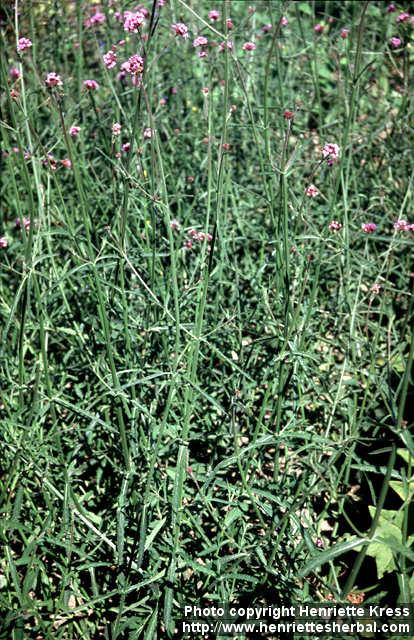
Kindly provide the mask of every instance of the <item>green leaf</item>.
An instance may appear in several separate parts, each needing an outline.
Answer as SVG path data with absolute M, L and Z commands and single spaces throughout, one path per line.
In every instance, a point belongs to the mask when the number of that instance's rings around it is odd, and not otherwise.
M 299 571 L 299 575 L 303 577 L 307 575 L 318 567 L 350 551 L 355 550 L 362 545 L 367 545 L 370 541 L 366 538 L 361 538 L 354 536 L 350 539 L 333 546 L 310 559 Z

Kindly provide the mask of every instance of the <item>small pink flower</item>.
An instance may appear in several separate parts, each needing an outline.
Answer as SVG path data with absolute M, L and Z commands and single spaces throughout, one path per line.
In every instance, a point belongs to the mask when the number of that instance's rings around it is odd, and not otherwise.
M 124 153 L 128 153 L 130 150 L 131 146 L 129 142 L 122 144 L 122 150 Z
M 282 17 L 280 22 L 282 27 L 284 27 L 288 26 L 288 20 L 286 16 L 282 16 Z
M 398 37 L 392 37 L 391 39 L 390 37 L 389 43 L 392 48 L 397 48 L 401 46 L 402 42 L 402 40 Z
M 178 92 L 178 88 L 174 86 L 170 88 L 172 89 L 170 90 L 172 95 L 176 95 Z
M 234 25 L 231 19 L 229 17 L 226 21 L 226 26 L 228 30 L 232 30 L 234 27 Z
M 16 218 L 15 222 L 15 226 L 17 229 L 21 229 L 23 226 L 26 231 L 28 231 L 30 228 L 30 218 L 28 217 L 24 217 L 22 218 L 24 219 Z
M 140 5 L 136 7 L 136 11 L 142 13 L 144 16 L 144 18 L 148 18 L 150 16 L 150 12 L 149 11 L 143 4 Z
M 406 220 L 400 219 L 394 223 L 394 229 L 397 231 L 407 231 L 408 224 Z
M 208 55 L 207 51 L 203 50 L 197 52 L 197 56 L 200 58 L 204 58 L 208 57 Z
M 227 49 L 231 51 L 233 50 L 234 46 L 234 44 L 232 40 L 228 40 L 227 42 L 224 41 L 220 43 L 218 48 L 219 52 L 224 52 L 227 45 Z
M 256 46 L 254 42 L 248 41 L 243 44 L 242 49 L 245 51 L 252 51 L 256 49 Z
M 208 13 L 208 17 L 212 22 L 217 21 L 220 17 L 220 12 L 217 10 L 212 10 Z
M 263 24 L 262 28 L 261 28 L 264 33 L 267 33 L 271 31 L 273 27 L 272 28 L 272 24 L 268 23 L 264 25 Z
M 184 23 L 176 23 L 171 25 L 171 28 L 174 32 L 176 36 L 180 36 L 186 39 L 189 37 L 188 28 Z
M 375 232 L 377 228 L 377 226 L 375 223 L 371 222 L 367 223 L 363 223 L 361 226 L 363 232 L 367 234 L 370 234 Z
M 144 23 L 145 17 L 142 12 L 134 12 L 126 11 L 124 14 L 124 22 L 123 26 L 125 31 L 135 33 L 137 33 L 139 28 Z
M 411 15 L 406 12 L 402 12 L 404 13 L 399 14 L 396 19 L 396 22 L 399 23 L 403 22 L 409 19 Z
M 396 11 L 396 9 L 395 5 L 391 3 L 392 4 L 388 5 L 387 10 L 388 13 L 391 13 Z
M 312 184 L 308 186 L 306 190 L 306 195 L 309 197 L 314 198 L 318 196 L 319 192 L 315 185 Z
M 127 62 L 123 63 L 121 68 L 131 75 L 141 74 L 144 69 L 144 59 L 140 56 L 135 54 L 129 58 Z
M 184 241 L 183 247 L 186 249 L 191 250 L 193 246 L 193 244 L 192 240 L 188 239 Z
M 207 96 L 209 93 L 209 88 L 207 87 L 203 87 L 201 90 L 204 95 Z
M 159 105 L 163 107 L 167 104 L 167 100 L 165 98 L 161 98 L 159 101 Z
M 99 87 L 99 84 L 94 80 L 92 80 L 88 79 L 83 82 L 84 87 L 88 90 L 96 91 Z
M 349 34 L 349 29 L 343 28 L 340 33 L 340 37 L 343 39 L 347 39 L 347 38 Z
M 208 39 L 204 36 L 200 36 L 193 40 L 193 47 L 197 47 L 204 46 L 208 44 Z
M 49 72 L 46 77 L 45 82 L 48 87 L 62 86 L 64 84 L 63 83 L 59 75 L 54 72 Z
M 153 130 L 150 128 L 148 127 L 144 129 L 143 135 L 144 139 L 151 139 L 153 136 Z
M 328 227 L 331 231 L 335 232 L 341 230 L 342 226 L 343 225 L 339 222 L 335 220 L 333 220 L 329 223 Z
M 32 41 L 29 39 L 24 37 L 20 37 L 18 41 L 17 46 L 17 51 L 19 52 L 23 51 L 32 47 Z
M 62 166 L 69 169 L 72 167 L 72 163 L 71 163 L 70 159 L 62 159 L 61 162 Z
M 80 130 L 81 130 L 79 126 L 74 125 L 69 128 L 69 134 L 71 137 L 75 137 L 79 134 Z
M 5 236 L 1 236 L 0 239 L 0 248 L 4 248 L 3 249 L 8 247 L 8 241 L 6 237 Z
M 324 29 L 324 26 L 322 24 L 318 23 L 314 26 L 314 31 L 317 33 L 322 33 Z
M 95 24 L 102 24 L 104 23 L 106 19 L 105 14 L 99 11 L 96 11 L 92 16 L 85 21 L 85 26 L 89 27 Z
M 108 69 L 111 69 L 116 66 L 117 60 L 117 55 L 114 51 L 110 50 L 105 54 L 103 56 L 103 61 L 105 65 Z
M 222 149 L 225 151 L 229 151 L 231 147 L 232 146 L 228 143 L 223 143 L 222 145 Z
M 380 284 L 378 283 L 374 283 L 370 288 L 370 292 L 377 295 L 378 294 L 380 293 L 382 288 Z
M 340 152 L 340 148 L 337 144 L 333 143 L 326 143 L 323 148 L 322 153 L 324 157 L 328 160 L 328 164 L 330 162 L 332 163 L 338 160 Z
M 295 113 L 291 111 L 287 110 L 285 110 L 283 114 L 283 116 L 286 120 L 290 120 L 294 118 Z
M 118 136 L 121 134 L 121 130 L 122 128 L 120 123 L 114 123 L 112 126 L 112 135 L 114 136 Z
M 10 97 L 13 99 L 18 99 L 20 96 L 20 94 L 18 90 L 13 88 L 10 91 Z
M 10 77 L 14 80 L 18 80 L 19 79 L 21 75 L 19 69 L 15 67 L 13 67 L 9 69 L 9 73 Z
M 175 231 L 179 231 L 180 229 L 180 224 L 178 220 L 176 219 L 172 219 L 170 223 L 170 228 Z

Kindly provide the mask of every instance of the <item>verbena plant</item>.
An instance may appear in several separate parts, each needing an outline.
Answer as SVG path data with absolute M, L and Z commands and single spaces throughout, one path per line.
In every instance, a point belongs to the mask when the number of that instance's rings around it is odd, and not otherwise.
M 2 510 L 0 584 L 1 638 L 161 638 L 173 636 L 185 606 L 232 602 L 279 604 L 326 601 L 409 602 L 414 596 L 411 505 L 413 443 L 409 410 L 413 356 L 412 325 L 412 105 L 409 92 L 413 20 L 403 7 L 380 2 L 269 2 L 160 0 L 137 7 L 134 3 L 17 2 L 2 7 L 2 213 L 0 231 L 1 340 Z

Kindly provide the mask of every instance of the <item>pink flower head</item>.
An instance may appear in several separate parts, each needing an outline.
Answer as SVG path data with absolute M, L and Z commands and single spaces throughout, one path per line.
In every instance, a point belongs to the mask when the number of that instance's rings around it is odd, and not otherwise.
M 254 42 L 248 41 L 243 44 L 242 49 L 245 51 L 252 51 L 256 49 L 256 46 Z
M 71 163 L 70 159 L 66 158 L 67 159 L 62 159 L 61 162 L 62 166 L 69 169 L 72 167 L 72 163 Z
M 390 37 L 389 43 L 392 48 L 398 48 L 402 44 L 402 40 L 398 37 L 392 37 L 391 39 Z
M 346 39 L 348 37 L 349 33 L 349 29 L 343 28 L 340 33 L 340 37 L 343 39 Z
M 170 228 L 175 231 L 179 231 L 180 229 L 180 224 L 178 220 L 176 219 L 172 219 L 170 223 Z
M 19 79 L 21 75 L 19 69 L 15 67 L 13 67 L 9 69 L 9 73 L 10 77 L 14 80 L 18 80 Z
M 17 46 L 17 51 L 20 52 L 32 47 L 32 41 L 29 39 L 24 37 L 20 37 L 18 41 Z
M 288 26 L 288 20 L 286 16 L 282 16 L 282 17 L 280 22 L 282 27 L 284 27 Z
M 184 243 L 183 247 L 186 249 L 191 250 L 193 246 L 193 244 L 192 240 L 188 239 L 184 241 Z
M 8 241 L 6 237 L 5 236 L 1 236 L 0 239 L 0 248 L 4 248 L 3 249 L 8 247 Z
M 200 58 L 204 58 L 208 57 L 208 55 L 207 51 L 203 50 L 197 52 L 197 56 Z
M 211 10 L 208 14 L 208 18 L 212 21 L 214 22 L 218 20 L 220 17 L 220 12 L 217 10 Z
M 265 33 L 267 33 L 271 31 L 273 27 L 272 28 L 272 24 L 268 23 L 262 26 L 262 31 Z
M 124 153 L 128 153 L 130 150 L 131 146 L 129 142 L 122 144 L 122 150 Z
M 392 2 L 389 6 L 388 4 L 387 11 L 388 13 L 395 12 L 396 10 L 396 8 L 394 4 Z
M 377 226 L 375 223 L 371 222 L 367 223 L 363 223 L 361 226 L 363 232 L 367 234 L 370 234 L 375 232 L 377 228 Z
M 144 59 L 140 56 L 135 54 L 129 58 L 127 62 L 123 63 L 122 69 L 126 71 L 132 75 L 141 74 L 144 69 Z
M 370 288 L 370 292 L 377 295 L 378 294 L 381 292 L 381 285 L 378 283 L 374 283 Z
M 327 159 L 328 163 L 331 164 L 336 161 L 338 160 L 340 152 L 340 148 L 337 144 L 333 143 L 326 143 L 323 148 L 322 152 L 323 156 Z
M 13 88 L 10 91 L 10 96 L 12 99 L 16 99 L 20 97 L 20 95 L 19 91 Z
M 286 120 L 290 120 L 294 118 L 295 113 L 293 111 L 285 110 L 283 114 L 283 116 Z
M 126 11 L 124 14 L 124 25 L 123 23 L 124 30 L 128 32 L 137 33 L 139 28 L 143 23 L 145 19 L 145 15 L 141 12 L 136 12 Z
M 233 50 L 234 46 L 234 44 L 232 40 L 228 40 L 227 42 L 224 41 L 220 43 L 218 48 L 219 52 L 224 52 L 227 45 L 227 49 L 231 51 Z
M 184 23 L 176 23 L 171 25 L 171 28 L 174 32 L 176 36 L 180 36 L 186 39 L 189 37 L 188 28 Z
M 111 69 L 116 66 L 117 60 L 117 55 L 114 51 L 110 50 L 105 54 L 103 56 L 103 61 L 105 65 L 108 69 Z
M 340 230 L 342 228 L 342 224 L 339 222 L 335 220 L 333 220 L 329 223 L 328 227 L 331 231 L 335 232 Z
M 207 96 L 209 93 L 209 88 L 207 87 L 203 87 L 201 90 L 203 94 L 203 95 Z
M 226 21 L 226 26 L 228 30 L 232 30 L 234 27 L 234 25 L 231 19 L 229 17 Z
M 106 20 L 106 15 L 96 9 L 94 14 L 86 19 L 84 23 L 85 27 L 89 28 L 95 24 L 103 24 Z
M 73 125 L 69 128 L 69 134 L 71 137 L 75 137 L 79 134 L 80 130 L 81 130 L 79 126 Z
M 166 98 L 161 98 L 159 101 L 159 105 L 163 107 L 167 104 L 167 102 Z
M 225 151 L 229 151 L 231 147 L 230 143 L 223 143 L 222 145 L 222 149 Z
M 92 80 L 88 79 L 83 82 L 84 87 L 88 90 L 96 91 L 99 87 L 99 84 L 94 80 Z
M 121 130 L 122 128 L 120 123 L 114 123 L 112 126 L 112 135 L 114 136 L 118 136 L 121 134 Z
M 314 31 L 317 33 L 322 33 L 324 29 L 324 26 L 322 24 L 318 23 L 314 26 Z
M 319 192 L 315 185 L 312 184 L 307 187 L 306 192 L 305 192 L 308 197 L 314 198 L 318 196 Z
M 208 44 L 208 39 L 204 36 L 200 36 L 193 40 L 193 47 L 197 47 L 204 46 Z
M 397 231 L 407 231 L 409 226 L 406 220 L 400 219 L 394 223 L 394 229 Z
M 148 127 L 144 129 L 143 135 L 144 139 L 151 139 L 153 136 L 153 130 L 150 128 Z
M 136 11 L 144 15 L 144 18 L 148 18 L 150 14 L 149 10 L 143 5 L 140 5 L 136 7 Z
M 63 83 L 59 75 L 55 72 L 49 72 L 46 77 L 45 82 L 48 87 L 62 86 L 64 84 Z
M 15 227 L 18 229 L 24 228 L 27 232 L 30 228 L 30 218 L 28 217 L 23 217 L 21 220 L 20 217 L 15 219 Z
M 403 22 L 409 19 L 411 15 L 406 12 L 402 12 L 404 13 L 399 14 L 396 19 L 396 22 L 399 23 Z

